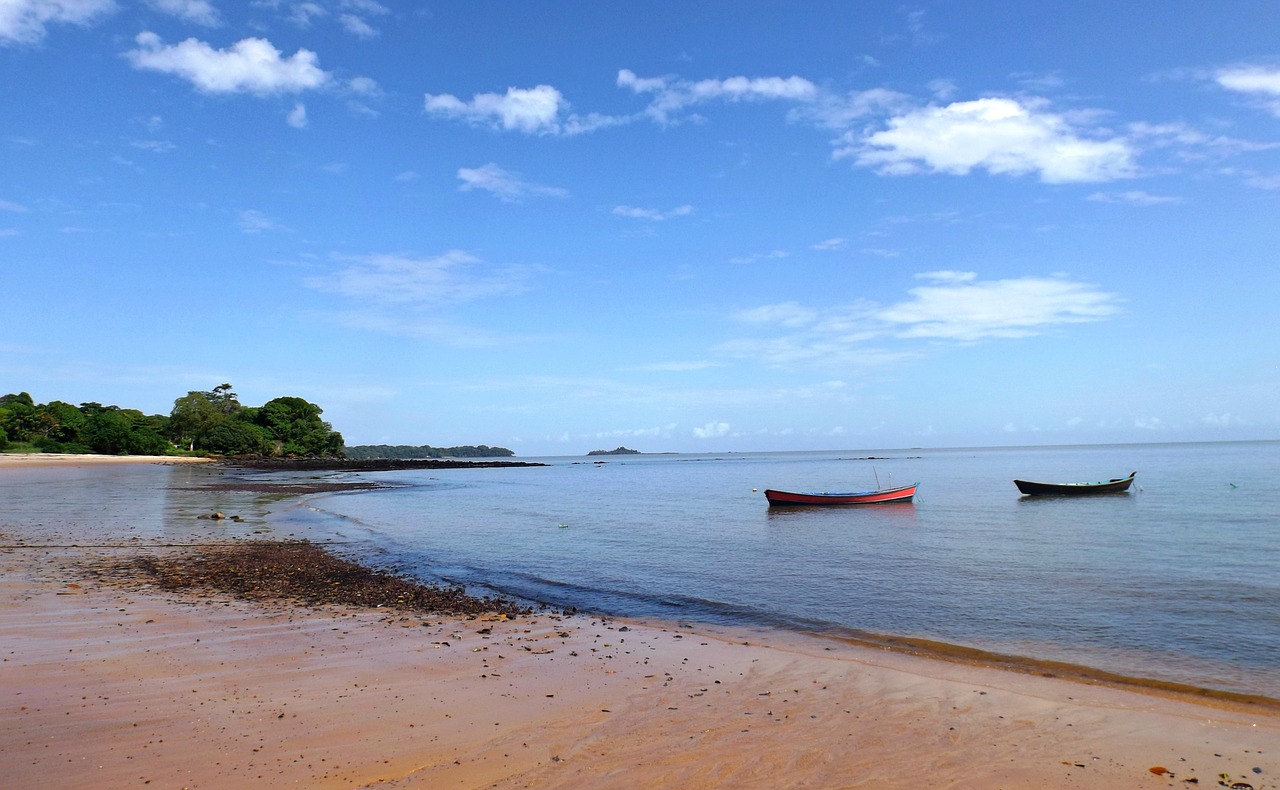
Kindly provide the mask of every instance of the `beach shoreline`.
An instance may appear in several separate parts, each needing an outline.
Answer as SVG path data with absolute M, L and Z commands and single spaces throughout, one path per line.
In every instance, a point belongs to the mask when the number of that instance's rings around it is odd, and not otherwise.
M 116 455 L 49 453 L 0 453 L 0 469 L 57 466 L 80 466 L 114 464 L 164 464 L 213 463 L 216 459 L 204 457 L 176 456 Z
M 222 786 L 405 787 L 857 787 L 1126 787 L 1216 785 L 1222 774 L 1256 788 L 1276 787 L 1280 773 L 1280 717 L 1274 713 L 1007 670 L 982 662 L 944 661 L 804 634 L 617 620 L 542 611 L 525 617 L 444 617 L 376 608 L 308 607 L 281 601 L 248 602 L 213 592 L 176 593 L 110 584 L 91 570 L 154 547 L 93 548 L 90 523 L 46 549 L 20 525 L 0 521 L 0 644 L 4 644 L 0 690 L 0 774 L 24 787 Z

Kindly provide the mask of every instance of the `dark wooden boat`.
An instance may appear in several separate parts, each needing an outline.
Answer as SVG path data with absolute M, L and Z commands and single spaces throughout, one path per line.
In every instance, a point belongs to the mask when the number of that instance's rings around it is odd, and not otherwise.
M 1033 496 L 1060 495 L 1066 496 L 1120 493 L 1127 492 L 1133 482 L 1136 475 L 1136 471 L 1125 478 L 1117 478 L 1106 481 L 1082 483 L 1049 483 L 1019 480 L 1013 481 L 1023 495 Z
M 823 505 L 848 505 L 871 504 L 911 503 L 919 483 L 909 485 L 858 492 L 789 492 L 770 489 L 766 489 L 764 493 L 771 506 Z

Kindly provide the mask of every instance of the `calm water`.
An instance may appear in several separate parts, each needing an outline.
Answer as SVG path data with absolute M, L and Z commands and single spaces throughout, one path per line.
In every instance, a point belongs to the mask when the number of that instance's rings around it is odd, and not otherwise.
M 1101 668 L 1126 674 L 1280 698 L 1280 442 L 769 454 L 675 455 L 540 459 L 549 467 L 361 474 L 402 488 L 288 500 L 198 491 L 209 470 L 155 468 L 129 477 L 164 494 L 132 496 L 139 513 L 118 528 L 145 539 L 182 539 L 210 529 L 321 537 L 339 534 L 366 560 L 433 580 L 444 579 L 562 606 L 612 614 L 775 627 L 832 633 L 903 635 Z M 780 510 L 767 507 L 763 489 L 840 490 L 873 488 L 879 483 L 921 482 L 916 503 L 908 505 Z M 1136 487 L 1127 495 L 1077 499 L 1022 499 L 1011 480 L 1087 481 L 1121 476 L 1137 469 Z M 63 509 L 50 500 L 78 501 L 75 493 L 54 491 L 55 476 L 38 486 L 6 487 L 0 474 L 6 518 L 58 520 Z M 251 516 L 246 525 L 196 523 L 191 514 L 211 506 Z M 123 508 L 130 502 L 117 481 L 98 492 Z M 103 513 L 83 506 L 69 518 L 102 519 Z M 15 513 L 15 502 L 28 502 L 29 514 Z M 36 488 L 52 495 L 30 499 Z
M 740 623 L 822 631 L 906 635 L 1236 691 L 1280 696 L 1280 442 L 1089 447 L 625 457 L 544 459 L 551 467 L 378 474 L 368 477 L 407 484 L 403 489 L 322 498 L 290 516 L 338 520 L 342 529 L 378 550 L 380 562 L 430 578 L 443 578 L 550 603 L 615 614 Z M 761 492 L 767 487 L 807 490 L 872 489 L 880 483 L 921 482 L 915 504 L 853 508 L 769 509 Z M 1138 482 L 1128 495 L 1078 499 L 1020 498 L 1012 478 L 1088 482 L 1134 471 Z

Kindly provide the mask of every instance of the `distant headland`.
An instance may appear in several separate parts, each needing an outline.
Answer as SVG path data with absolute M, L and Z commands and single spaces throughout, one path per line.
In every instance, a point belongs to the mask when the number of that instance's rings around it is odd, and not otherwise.
M 641 451 L 640 451 L 620 446 L 612 450 L 593 450 L 587 453 L 588 456 L 613 455 L 624 455 L 641 454 Z
M 443 447 L 399 445 L 358 445 L 343 447 L 343 453 L 346 458 L 354 460 L 379 459 L 402 459 L 407 460 L 457 458 L 490 458 L 511 457 L 516 454 L 511 450 L 501 447 L 491 447 L 486 445 Z

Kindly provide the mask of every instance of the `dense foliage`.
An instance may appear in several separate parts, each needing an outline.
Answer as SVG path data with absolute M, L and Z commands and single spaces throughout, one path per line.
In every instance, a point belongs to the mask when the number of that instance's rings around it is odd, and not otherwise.
M 641 454 L 640 451 L 624 447 L 625 446 L 620 446 L 612 450 L 592 450 L 587 453 L 588 456 L 609 455 L 618 455 Z
M 181 450 L 233 455 L 341 455 L 343 437 L 321 418 L 322 408 L 297 397 L 278 397 L 259 407 L 242 407 L 230 384 L 222 384 L 207 392 L 192 391 L 177 399 L 169 415 L 146 415 L 137 410 L 89 402 L 76 406 L 58 401 L 37 405 L 27 392 L 0 396 L 0 451 L 16 441 L 42 452 L 161 455 Z
M 499 447 L 491 447 L 486 445 L 439 448 L 426 445 L 420 446 L 394 445 L 363 445 L 359 446 L 344 447 L 344 453 L 347 458 L 356 460 L 379 459 L 420 459 L 443 458 L 477 458 L 510 457 L 515 455 L 514 451 Z

